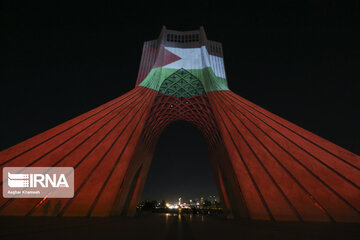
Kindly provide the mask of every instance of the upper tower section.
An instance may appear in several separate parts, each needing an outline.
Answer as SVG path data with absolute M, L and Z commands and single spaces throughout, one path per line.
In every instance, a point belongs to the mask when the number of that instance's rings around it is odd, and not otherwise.
M 202 26 L 199 30 L 189 31 L 179 31 L 169 30 L 164 26 L 157 40 L 148 41 L 144 43 L 141 61 L 136 86 L 142 86 L 163 92 L 163 82 L 173 76 L 184 70 L 192 76 L 200 81 L 205 92 L 211 91 L 228 90 L 224 65 L 222 48 L 221 43 L 208 40 Z M 198 93 L 203 91 L 193 91 Z

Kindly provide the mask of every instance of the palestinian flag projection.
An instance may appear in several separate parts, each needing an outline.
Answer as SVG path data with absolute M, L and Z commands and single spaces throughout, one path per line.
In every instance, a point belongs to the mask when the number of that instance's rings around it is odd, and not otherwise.
M 203 29 L 185 32 L 163 29 L 157 40 L 145 42 L 135 89 L 99 107 L 1 152 L 0 157 L 1 167 L 73 167 L 75 180 L 74 198 L 0 198 L 0 215 L 38 216 L 54 214 L 60 216 L 90 216 L 133 215 L 141 194 L 159 136 L 167 125 L 178 120 L 188 121 L 201 130 L 206 140 L 213 172 L 221 198 L 227 213 L 243 219 L 280 221 L 313 221 L 360 222 L 360 157 L 273 114 L 232 92 L 227 85 L 221 44 L 207 39 Z

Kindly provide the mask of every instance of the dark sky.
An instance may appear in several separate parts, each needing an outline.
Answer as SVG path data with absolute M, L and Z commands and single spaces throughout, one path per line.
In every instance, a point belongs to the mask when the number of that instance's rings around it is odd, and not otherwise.
M 1 12 L 1 39 L 5 40 L 1 53 L 0 138 L 0 151 L 79 115 L 121 95 L 134 87 L 140 60 L 143 42 L 157 38 L 163 24 L 173 30 L 194 30 L 203 25 L 209 39 L 223 43 L 226 72 L 230 88 L 235 92 L 261 106 L 355 153 L 360 154 L 359 95 L 360 64 L 359 2 L 327 1 L 281 1 L 258 2 L 248 5 L 241 3 L 228 5 L 214 1 L 176 1 L 172 4 L 154 5 L 153 1 L 127 1 L 128 3 L 106 3 L 102 0 L 95 4 L 90 1 L 81 5 L 50 1 L 46 4 L 30 2 L 24 4 L 17 1 L 4 1 Z M 190 198 L 216 193 L 214 182 L 202 137 L 194 128 L 183 122 L 169 127 L 161 137 L 144 191 L 144 198 L 174 198 L 181 194 Z

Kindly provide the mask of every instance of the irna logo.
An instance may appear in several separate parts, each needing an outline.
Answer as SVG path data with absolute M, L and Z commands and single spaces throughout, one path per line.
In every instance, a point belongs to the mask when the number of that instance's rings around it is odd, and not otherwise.
M 56 188 L 61 187 L 69 187 L 69 185 L 64 174 L 60 174 L 58 177 L 57 174 L 52 174 L 52 176 L 48 174 L 13 174 L 9 172 L 8 173 L 8 186 L 12 188 L 26 188 L 30 187 L 31 188 L 35 188 L 39 186 L 44 187 L 49 187 L 49 185 Z
M 74 168 L 70 167 L 5 167 L 3 170 L 3 197 L 8 198 L 45 198 L 43 197 L 52 198 L 72 198 L 74 194 Z

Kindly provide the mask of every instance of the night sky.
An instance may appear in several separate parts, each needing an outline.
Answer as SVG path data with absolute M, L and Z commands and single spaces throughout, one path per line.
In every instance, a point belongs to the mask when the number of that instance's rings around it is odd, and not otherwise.
M 360 154 L 359 95 L 360 63 L 359 2 L 325 1 L 279 1 L 275 4 L 258 2 L 252 5 L 243 5 L 242 1 L 236 5 L 227 5 L 213 1 L 176 1 L 169 5 L 155 5 L 150 1 L 128 1 L 132 3 L 85 3 L 81 5 L 53 2 L 45 4 L 30 2 L 24 5 L 14 1 L 4 1 L 1 12 L 1 39 L 5 41 L 2 49 L 0 110 L 0 151 L 90 110 L 125 93 L 134 87 L 139 66 L 143 42 L 157 38 L 163 25 L 175 30 L 194 30 L 203 25 L 209 39 L 222 42 L 226 73 L 230 88 L 239 95 L 290 121 L 355 153 Z M 217 194 L 207 154 L 205 143 L 197 130 L 188 124 L 180 122 L 169 126 L 160 139 L 144 190 L 143 199 L 161 199 L 174 200 L 181 195 L 184 199 Z

